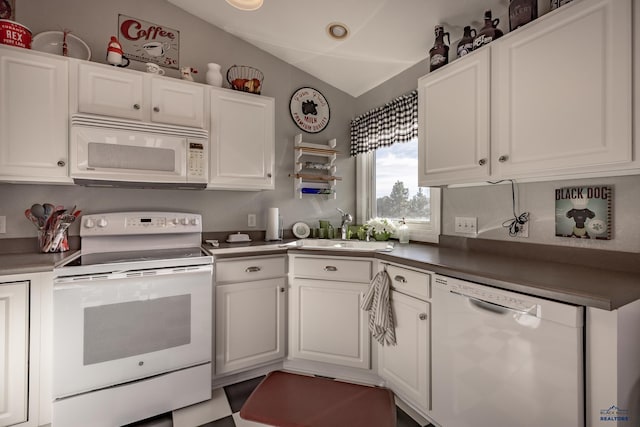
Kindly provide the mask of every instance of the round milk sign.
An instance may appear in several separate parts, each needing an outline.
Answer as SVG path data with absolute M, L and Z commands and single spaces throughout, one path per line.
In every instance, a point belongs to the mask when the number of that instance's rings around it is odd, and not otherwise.
M 330 110 L 329 105 L 326 99 L 318 90 L 308 87 L 304 87 L 295 91 L 291 97 L 290 106 L 290 111 L 292 119 L 301 130 L 310 133 L 316 133 L 320 132 L 328 125 L 330 117 Z

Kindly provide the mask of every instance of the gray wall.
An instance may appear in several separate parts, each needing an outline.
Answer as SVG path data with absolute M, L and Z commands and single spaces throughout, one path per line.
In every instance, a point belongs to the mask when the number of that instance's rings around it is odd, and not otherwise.
M 286 227 L 301 219 L 315 224 L 318 218 L 326 218 L 339 223 L 338 207 L 353 212 L 355 208 L 354 160 L 348 157 L 349 148 L 349 121 L 353 115 L 355 99 L 310 75 L 162 0 L 112 0 L 107 2 L 76 0 L 34 0 L 18 2 L 16 20 L 30 28 L 34 35 L 47 30 L 69 29 L 88 44 L 92 51 L 92 61 L 104 62 L 109 37 L 116 34 L 119 13 L 180 30 L 180 66 L 193 66 L 200 72 L 194 76 L 197 81 L 204 83 L 206 64 L 213 61 L 222 65 L 223 75 L 232 64 L 251 65 L 261 70 L 265 76 L 262 94 L 275 98 L 276 118 L 275 134 L 276 142 L 276 190 L 264 192 L 144 190 L 120 189 L 96 189 L 71 186 L 54 186 L 19 184 L 0 184 L 0 215 L 7 215 L 7 233 L 0 238 L 36 236 L 36 230 L 24 217 L 23 211 L 36 202 L 50 202 L 68 207 L 75 205 L 85 213 L 140 209 L 189 211 L 202 213 L 204 231 L 226 231 L 247 230 L 247 214 L 254 213 L 258 215 L 257 229 L 264 229 L 267 207 L 279 207 Z M 310 86 L 322 91 L 331 106 L 331 118 L 328 127 L 318 135 L 305 134 L 304 141 L 322 143 L 337 138 L 339 150 L 346 154 L 338 158 L 338 175 L 345 177 L 337 186 L 337 200 L 327 200 L 324 195 L 301 200 L 293 198 L 293 180 L 287 176 L 293 169 L 293 136 L 301 132 L 290 118 L 288 106 L 290 97 L 296 89 L 303 86 Z M 132 61 L 129 68 L 143 70 L 143 63 Z M 172 70 L 166 74 L 178 78 L 178 72 Z M 71 234 L 78 234 L 78 225 L 71 229 Z
M 524 242 L 619 251 L 640 252 L 640 223 L 637 219 L 640 211 L 640 200 L 638 189 L 640 185 L 640 176 L 554 181 L 535 183 L 518 184 L 519 194 L 519 213 L 529 210 L 531 217 L 529 238 L 511 238 L 501 224 L 512 217 L 511 185 L 488 185 L 460 188 L 443 188 L 442 209 L 442 235 L 457 235 L 454 230 L 454 217 L 478 217 L 478 238 L 498 240 L 513 240 Z M 614 226 L 613 239 L 608 241 L 583 240 L 555 237 L 555 205 L 554 192 L 556 188 L 599 184 L 614 186 L 613 220 Z M 425 60 L 357 98 L 355 107 L 356 115 L 361 114 L 417 87 L 417 79 L 428 72 L 428 61 Z

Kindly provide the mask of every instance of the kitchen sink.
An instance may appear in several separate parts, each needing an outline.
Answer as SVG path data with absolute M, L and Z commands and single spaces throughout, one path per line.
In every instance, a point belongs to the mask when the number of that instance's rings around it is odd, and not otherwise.
M 374 251 L 389 252 L 393 250 L 394 246 L 394 242 L 384 241 L 371 241 L 349 240 L 325 239 L 302 239 L 285 245 L 291 248 L 316 250 L 323 249 L 337 250 L 354 251 Z

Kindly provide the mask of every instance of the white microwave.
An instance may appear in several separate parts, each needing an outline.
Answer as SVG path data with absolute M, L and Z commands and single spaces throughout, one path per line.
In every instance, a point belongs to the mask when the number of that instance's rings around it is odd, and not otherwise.
M 94 186 L 146 188 L 172 188 L 205 189 L 208 179 L 208 135 L 207 130 L 157 124 L 143 123 L 85 115 L 74 115 L 71 122 L 70 143 L 70 175 L 76 184 Z

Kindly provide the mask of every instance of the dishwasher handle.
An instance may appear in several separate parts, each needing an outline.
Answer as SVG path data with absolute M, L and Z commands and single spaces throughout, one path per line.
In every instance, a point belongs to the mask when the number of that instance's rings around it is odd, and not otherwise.
M 468 299 L 471 304 L 478 308 L 495 313 L 500 314 L 510 314 L 508 313 L 524 314 L 532 316 L 537 317 L 536 312 L 536 304 L 527 310 L 521 310 L 509 307 L 492 302 L 484 300 L 454 291 L 450 291 L 450 293 L 463 297 Z

